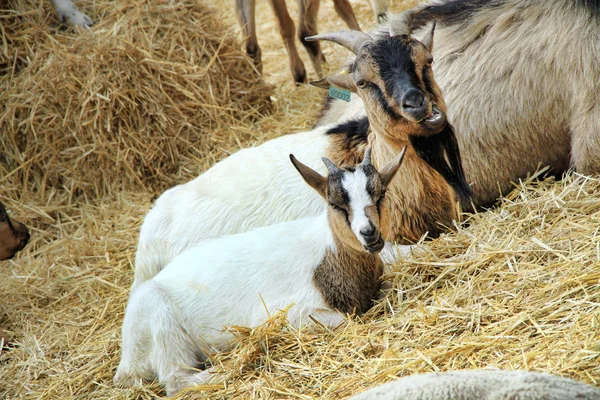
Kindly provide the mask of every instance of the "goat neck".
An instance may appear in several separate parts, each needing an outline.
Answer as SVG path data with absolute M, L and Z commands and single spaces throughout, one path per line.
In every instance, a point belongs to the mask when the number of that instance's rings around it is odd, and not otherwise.
M 341 312 L 350 314 L 354 313 L 361 314 L 365 312 L 371 307 L 373 299 L 376 299 L 381 285 L 380 279 L 383 273 L 383 267 L 378 254 L 359 251 L 345 244 L 338 236 L 333 234 L 335 247 L 328 249 L 322 262 L 316 269 L 314 273 L 314 284 L 318 288 L 327 304 Z

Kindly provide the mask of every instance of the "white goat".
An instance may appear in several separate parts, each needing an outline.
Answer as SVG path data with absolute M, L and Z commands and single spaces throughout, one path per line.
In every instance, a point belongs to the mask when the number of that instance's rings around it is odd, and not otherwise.
M 354 396 L 347 400 L 507 400 L 600 400 L 600 389 L 583 383 L 549 374 L 524 371 L 465 370 L 449 372 L 421 374 L 405 377 L 376 387 Z
M 88 28 L 93 25 L 93 21 L 85 14 L 80 11 L 75 5 L 72 0 L 51 0 L 52 3 L 61 21 L 64 22 L 68 21 L 71 25 L 76 27 L 78 26 Z
M 443 118 L 444 102 L 429 70 L 424 73 L 397 69 L 389 70 L 383 68 L 380 73 L 388 79 L 403 82 L 392 105 L 384 105 L 375 91 L 361 90 L 358 95 L 369 100 L 372 131 L 366 118 L 347 124 L 322 127 L 309 132 L 283 136 L 257 147 L 239 151 L 217 164 L 194 180 L 166 191 L 147 215 L 142 225 L 135 262 L 135 279 L 131 290 L 155 275 L 176 256 L 200 241 L 224 235 L 243 232 L 258 227 L 318 214 L 325 208 L 316 194 L 294 179 L 295 172 L 284 155 L 294 152 L 312 168 L 318 167 L 320 157 L 326 155 L 339 165 L 353 165 L 360 162 L 368 143 L 372 143 L 374 166 L 379 167 L 392 160 L 402 147 L 408 146 L 403 174 L 391 184 L 382 207 L 385 214 L 384 239 L 389 242 L 414 243 L 427 232 L 434 237 L 450 225 L 455 217 L 455 190 L 466 192 L 459 155 L 453 143 L 453 131 Z M 368 45 L 379 50 L 381 57 L 423 68 L 430 57 L 426 46 L 405 35 L 406 24 L 397 24 L 392 37 Z M 333 35 L 343 42 L 370 39 L 365 33 Z M 417 96 L 422 103 L 418 108 L 402 104 L 403 95 Z M 368 69 L 374 60 L 366 53 L 359 63 L 361 68 Z M 380 79 L 381 88 L 386 85 L 385 79 Z M 426 45 L 431 46 L 431 34 Z
M 212 349 L 225 350 L 233 336 L 222 327 L 233 325 L 255 327 L 265 321 L 269 312 L 295 304 L 288 313 L 289 323 L 295 327 L 308 323 L 310 316 L 330 326 L 338 326 L 346 313 L 364 313 L 378 295 L 383 267 L 377 253 L 385 246 L 380 231 L 380 206 L 386 189 L 402 162 L 406 148 L 378 173 L 371 163 L 369 149 L 363 162 L 355 168 L 341 169 L 324 157 L 330 175 L 326 178 L 290 156 L 293 164 L 304 179 L 330 206 L 319 216 L 301 219 L 207 241 L 181 254 L 151 280 L 144 283 L 131 296 L 126 310 L 122 332 L 122 358 L 114 379 L 116 385 L 134 385 L 142 379 L 158 378 L 170 395 L 182 388 L 204 381 L 209 373 L 193 374 L 188 367 L 196 365 Z

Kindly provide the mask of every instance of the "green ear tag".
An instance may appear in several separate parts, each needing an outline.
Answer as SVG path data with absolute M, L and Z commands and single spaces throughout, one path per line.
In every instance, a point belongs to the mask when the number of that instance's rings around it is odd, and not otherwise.
M 329 91 L 329 96 L 338 99 L 348 102 L 352 101 L 351 100 L 351 95 L 350 91 L 332 86 L 330 86 Z

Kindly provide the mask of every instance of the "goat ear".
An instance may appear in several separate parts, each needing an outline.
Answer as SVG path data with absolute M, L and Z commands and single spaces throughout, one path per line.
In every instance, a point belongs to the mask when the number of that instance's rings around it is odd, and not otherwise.
M 310 82 L 311 85 L 321 88 L 325 89 L 329 89 L 330 85 L 340 88 L 348 90 L 355 93 L 357 90 L 352 74 L 345 73 L 347 74 L 339 74 L 327 77 L 317 81 Z
M 403 161 L 405 154 L 407 146 L 404 146 L 403 150 L 390 162 L 379 171 L 382 180 L 384 185 L 387 186 L 395 175 Z
M 431 28 L 429 31 L 421 41 L 421 42 L 427 49 L 431 54 L 433 50 L 433 43 L 434 33 L 436 26 L 436 21 L 434 20 Z
M 293 154 L 290 154 L 290 159 L 292 163 L 304 180 L 324 198 L 326 198 L 327 179 L 309 167 L 299 161 L 295 158 Z

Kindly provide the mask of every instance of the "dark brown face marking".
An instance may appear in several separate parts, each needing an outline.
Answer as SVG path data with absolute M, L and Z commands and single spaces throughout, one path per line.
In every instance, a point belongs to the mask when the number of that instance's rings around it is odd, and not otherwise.
M 422 43 L 406 35 L 401 35 L 377 40 L 361 49 L 352 67 L 353 75 L 359 95 L 363 100 L 371 123 L 380 131 L 392 135 L 396 132 L 406 140 L 406 134 L 419 135 L 430 135 L 440 132 L 445 122 L 445 117 L 431 120 L 431 116 L 437 113 L 443 117 L 445 106 L 439 88 L 435 82 L 431 68 L 432 56 Z

